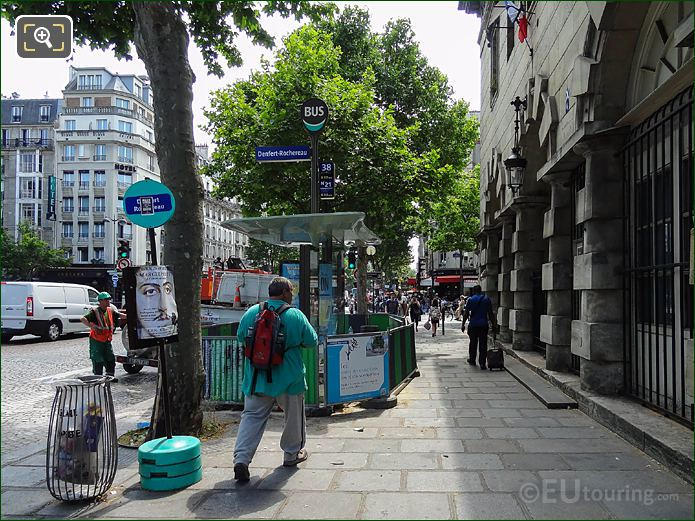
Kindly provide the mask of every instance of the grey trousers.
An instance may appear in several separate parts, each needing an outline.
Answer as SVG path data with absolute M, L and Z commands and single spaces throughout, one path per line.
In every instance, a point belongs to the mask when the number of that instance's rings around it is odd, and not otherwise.
M 306 420 L 304 406 L 304 393 L 293 395 L 284 394 L 275 397 L 253 394 L 245 397 L 244 405 L 234 451 L 234 464 L 239 463 L 250 464 L 260 442 L 273 407 L 276 401 L 284 412 L 284 427 L 280 442 L 280 446 L 284 452 L 284 461 L 289 461 L 295 459 L 299 451 L 306 445 Z

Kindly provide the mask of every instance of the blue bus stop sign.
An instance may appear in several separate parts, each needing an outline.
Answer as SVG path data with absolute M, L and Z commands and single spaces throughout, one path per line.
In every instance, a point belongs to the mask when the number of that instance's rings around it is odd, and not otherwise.
M 173 193 L 162 183 L 147 179 L 134 184 L 124 193 L 123 206 L 125 214 L 132 223 L 145 228 L 154 228 L 164 225 L 172 216 L 175 209 L 175 201 Z

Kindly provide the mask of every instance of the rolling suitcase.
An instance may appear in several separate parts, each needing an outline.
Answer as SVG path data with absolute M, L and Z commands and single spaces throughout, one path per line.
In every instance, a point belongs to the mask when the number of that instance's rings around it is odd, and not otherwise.
M 487 367 L 491 370 L 504 370 L 504 358 L 503 349 L 494 347 L 487 351 Z M 493 346 L 496 346 L 496 330 L 494 326 L 492 326 L 492 342 Z

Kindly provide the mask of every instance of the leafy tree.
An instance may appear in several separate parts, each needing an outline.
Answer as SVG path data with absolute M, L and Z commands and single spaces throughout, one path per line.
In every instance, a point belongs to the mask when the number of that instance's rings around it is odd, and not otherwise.
M 363 211 L 366 215 L 366 224 L 383 239 L 374 261 L 383 271 L 395 273 L 410 262 L 408 241 L 415 231 L 421 209 L 427 208 L 447 191 L 477 137 L 477 122 L 467 116 L 467 104 L 451 102 L 445 76 L 432 67 L 415 68 L 413 76 L 426 69 L 438 84 L 436 95 L 430 93 L 431 82 L 413 96 L 414 101 L 387 98 L 384 83 L 396 74 L 401 53 L 409 53 L 422 66 L 423 59 L 411 33 L 400 27 L 410 27 L 405 21 L 397 26 L 412 45 L 408 47 L 390 44 L 389 53 L 395 58 L 386 62 L 380 54 L 384 48 L 383 37 L 370 32 L 368 13 L 347 7 L 338 20 L 303 26 L 286 38 L 273 63 L 268 62 L 250 77 L 216 93 L 206 114 L 210 131 L 217 146 L 207 172 L 216 177 L 221 195 L 240 199 L 244 215 L 309 213 L 309 165 L 288 163 L 260 164 L 254 160 L 253 148 L 258 145 L 303 143 L 308 139 L 299 119 L 299 107 L 306 98 L 317 96 L 325 100 L 329 107 L 329 120 L 320 139 L 320 157 L 334 161 L 337 168 L 336 199 L 330 203 L 321 203 L 325 211 Z M 424 105 L 432 112 L 443 111 L 438 120 L 446 121 L 447 129 L 434 132 L 438 125 L 428 122 L 425 126 L 418 118 Z M 359 250 L 358 275 L 366 272 L 365 253 Z M 428 102 L 427 96 L 437 99 L 437 103 Z
M 9 236 L 4 228 L 0 230 L 0 263 L 2 267 L 3 279 L 22 280 L 32 280 L 33 275 L 38 271 L 48 268 L 68 266 L 70 262 L 65 258 L 64 251 L 59 249 L 53 249 L 44 241 L 38 235 L 29 224 L 23 222 L 19 224 L 18 237 L 16 242 Z
M 201 396 L 204 378 L 200 348 L 200 294 L 203 246 L 203 228 L 202 205 L 204 194 L 202 183 L 197 175 L 193 135 L 192 86 L 195 77 L 188 61 L 188 48 L 191 37 L 201 51 L 209 73 L 221 76 L 224 69 L 218 60 L 223 60 L 229 67 L 241 65 L 242 57 L 236 46 L 236 38 L 242 33 L 250 37 L 254 43 L 268 47 L 273 45 L 273 39 L 261 24 L 261 13 L 300 17 L 307 15 L 316 19 L 333 14 L 333 4 L 312 4 L 307 1 L 269 0 L 260 7 L 253 1 L 209 1 L 178 0 L 166 2 L 124 1 L 64 1 L 2 2 L 0 13 L 13 24 L 18 16 L 24 14 L 66 14 L 72 16 L 75 41 L 97 49 L 112 49 L 117 57 L 131 59 L 131 44 L 135 44 L 138 57 L 143 61 L 151 81 L 154 100 L 156 149 L 162 182 L 172 190 L 177 201 L 175 214 L 165 227 L 167 238 L 163 250 L 165 264 L 173 266 L 179 311 L 179 343 L 171 348 L 177 354 L 168 362 L 173 431 L 180 434 L 197 432 L 202 424 Z M 155 436 L 163 434 L 161 422 L 152 421 L 158 426 L 149 433 Z M 159 420 L 158 406 L 161 396 L 159 391 L 152 420 Z
M 480 205 L 479 194 L 479 164 L 473 170 L 465 173 L 457 179 L 451 192 L 443 199 L 433 205 L 429 223 L 431 231 L 428 240 L 428 248 L 432 251 L 459 251 L 459 269 L 462 269 L 463 251 L 473 251 L 476 246 L 476 236 L 480 229 L 479 212 Z M 460 293 L 463 293 L 463 281 L 461 281 Z

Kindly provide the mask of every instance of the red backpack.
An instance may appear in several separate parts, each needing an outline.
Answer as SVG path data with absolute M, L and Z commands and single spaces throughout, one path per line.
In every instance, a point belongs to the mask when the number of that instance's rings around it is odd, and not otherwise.
M 254 371 L 253 384 L 255 384 L 257 370 L 264 370 L 267 374 L 267 381 L 272 383 L 271 367 L 281 365 L 285 349 L 285 339 L 284 326 L 279 317 L 292 306 L 284 304 L 276 310 L 269 308 L 266 301 L 261 308 L 254 321 L 253 325 L 249 327 L 246 338 L 244 356 L 249 359 Z M 255 385 L 252 385 L 252 393 Z

